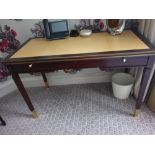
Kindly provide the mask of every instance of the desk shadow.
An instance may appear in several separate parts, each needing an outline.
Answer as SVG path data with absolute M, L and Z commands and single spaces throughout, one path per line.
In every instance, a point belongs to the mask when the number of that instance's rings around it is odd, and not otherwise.
M 31 118 L 32 118 L 32 117 L 31 113 L 27 113 L 15 111 L 8 109 L 4 109 L 0 111 L 2 112 L 1 113 L 4 113 L 6 115 L 7 113 L 7 117 L 12 117 L 10 116 L 18 117 Z M 3 112 L 3 111 L 4 111 L 5 112 Z
M 80 87 L 85 90 L 86 89 L 88 91 L 98 93 L 100 95 L 108 96 L 111 95 L 112 97 L 113 91 L 112 93 L 112 88 L 111 83 L 96 83 L 92 84 L 87 84 Z

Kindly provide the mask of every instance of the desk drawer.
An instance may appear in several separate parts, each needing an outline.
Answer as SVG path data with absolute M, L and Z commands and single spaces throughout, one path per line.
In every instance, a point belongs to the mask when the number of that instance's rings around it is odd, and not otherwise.
M 103 62 L 103 66 L 108 67 L 134 67 L 143 66 L 147 65 L 148 57 L 122 57 L 120 58 L 113 58 L 107 59 L 104 61 Z
M 97 59 L 99 60 L 93 59 L 95 60 L 83 60 L 77 61 L 75 62 L 75 66 L 78 66 L 80 68 L 84 67 L 85 68 L 95 67 L 106 68 L 120 68 L 125 67 L 123 68 L 131 67 L 135 67 L 146 66 L 148 61 L 148 57 L 147 56 L 143 57 L 145 56 L 141 57 L 125 57 L 111 58 Z
M 135 57 L 109 58 L 102 58 L 96 59 L 98 58 L 88 59 L 84 59 L 76 60 L 78 59 L 72 60 L 63 61 L 55 62 L 42 62 L 21 64 L 12 64 L 8 65 L 8 69 L 12 72 L 20 73 L 39 72 L 43 71 L 45 72 L 64 69 L 74 69 L 89 68 L 93 68 L 97 67 L 102 68 L 113 68 L 132 67 L 147 66 L 148 57 L 144 56 L 146 57 Z

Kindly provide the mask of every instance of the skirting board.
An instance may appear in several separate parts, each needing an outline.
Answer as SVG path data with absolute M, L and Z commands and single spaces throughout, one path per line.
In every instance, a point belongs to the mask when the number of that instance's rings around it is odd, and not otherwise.
M 111 76 L 113 72 L 109 72 L 101 71 L 98 69 L 84 69 L 80 71 L 79 71 L 75 74 L 65 73 L 62 71 L 57 72 L 53 73 L 46 73 L 47 78 L 50 86 L 55 85 L 63 85 L 76 84 L 93 83 L 97 83 L 110 82 L 111 80 Z M 25 74 L 22 74 L 21 77 L 23 83 L 25 87 L 35 87 L 44 86 L 44 82 L 43 81 L 42 76 Z M 0 83 L 0 97 L 2 97 L 8 94 L 17 89 L 11 77 L 9 77 L 8 80 L 2 83 Z

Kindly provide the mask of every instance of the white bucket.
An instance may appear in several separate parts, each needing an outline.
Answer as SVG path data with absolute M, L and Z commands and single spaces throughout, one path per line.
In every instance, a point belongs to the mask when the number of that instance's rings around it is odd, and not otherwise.
M 134 83 L 134 79 L 132 75 L 125 73 L 117 73 L 113 75 L 112 78 L 112 83 L 113 93 L 116 98 L 121 99 L 126 99 L 128 98 L 130 94 Z

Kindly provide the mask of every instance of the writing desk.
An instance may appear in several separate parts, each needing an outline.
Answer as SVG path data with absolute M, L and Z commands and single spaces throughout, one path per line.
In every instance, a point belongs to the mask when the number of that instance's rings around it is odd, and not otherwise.
M 43 38 L 31 39 L 11 56 L 4 61 L 5 64 L 12 75 L 12 77 L 29 108 L 32 112 L 32 116 L 35 117 L 37 116 L 33 105 L 26 91 L 18 74 L 23 73 L 41 72 L 46 85 L 47 87 L 47 79 L 44 72 L 50 72 L 57 70 L 68 69 L 72 69 L 91 68 L 98 67 L 102 70 L 108 68 L 121 68 L 140 67 L 144 67 L 143 77 L 137 101 L 136 100 L 134 115 L 138 115 L 142 103 L 142 99 L 144 94 L 154 61 L 154 49 L 143 41 L 131 30 L 125 30 L 121 35 L 113 36 L 106 32 L 100 33 L 95 33 L 91 36 L 86 38 L 78 37 L 73 38 L 69 37 L 65 39 L 49 41 Z

